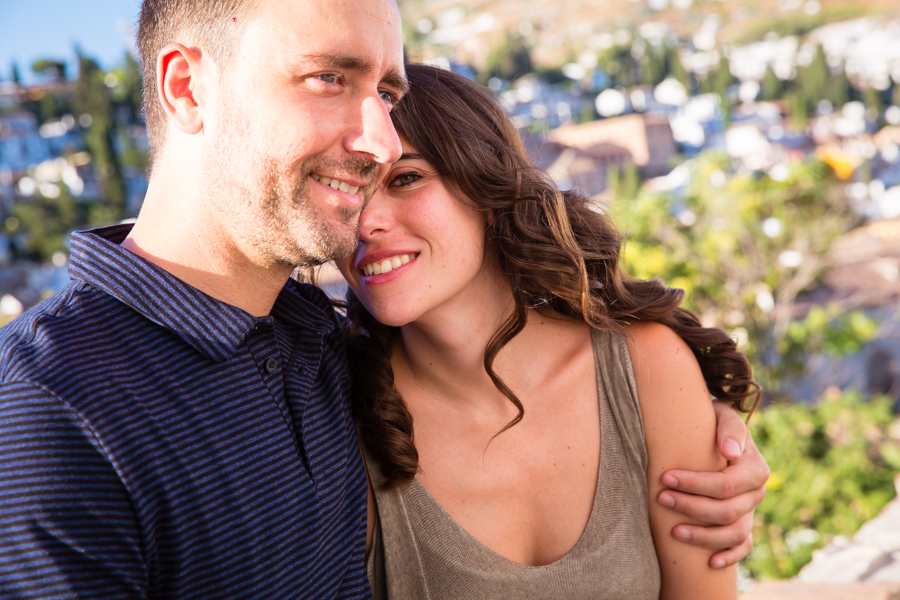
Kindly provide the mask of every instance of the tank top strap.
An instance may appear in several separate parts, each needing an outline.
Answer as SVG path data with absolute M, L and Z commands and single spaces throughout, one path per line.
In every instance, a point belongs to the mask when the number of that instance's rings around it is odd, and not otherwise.
M 621 449 L 627 456 L 626 460 L 645 473 L 648 465 L 648 457 L 645 442 L 645 433 L 630 353 L 624 336 L 613 332 L 592 330 L 592 339 L 595 357 L 601 416 L 601 435 L 617 435 L 622 441 Z

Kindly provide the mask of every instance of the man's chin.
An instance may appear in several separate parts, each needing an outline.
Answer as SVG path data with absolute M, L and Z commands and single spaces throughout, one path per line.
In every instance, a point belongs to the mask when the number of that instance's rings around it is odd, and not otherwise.
M 311 267 L 320 265 L 329 261 L 343 258 L 353 253 L 357 247 L 359 235 L 358 225 L 341 224 L 329 228 L 327 235 L 319 239 L 317 243 L 310 247 L 308 238 L 296 238 L 291 254 L 294 267 Z

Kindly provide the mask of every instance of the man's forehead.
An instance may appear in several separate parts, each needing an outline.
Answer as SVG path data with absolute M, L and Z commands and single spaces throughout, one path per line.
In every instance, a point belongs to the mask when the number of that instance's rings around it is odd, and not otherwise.
M 349 68 L 366 72 L 393 71 L 405 81 L 403 66 L 403 44 L 399 13 L 393 0 L 269 0 L 260 7 L 257 22 L 249 26 L 256 31 L 251 43 L 264 45 L 270 50 L 269 59 L 278 62 L 332 62 L 334 67 Z
M 267 13 L 276 17 L 282 25 L 312 25 L 323 22 L 370 27 L 376 24 L 401 31 L 401 19 L 399 9 L 394 0 L 264 0 L 254 14 Z M 339 35 L 341 31 L 316 30 L 306 30 L 305 34 L 314 38 L 322 36 Z

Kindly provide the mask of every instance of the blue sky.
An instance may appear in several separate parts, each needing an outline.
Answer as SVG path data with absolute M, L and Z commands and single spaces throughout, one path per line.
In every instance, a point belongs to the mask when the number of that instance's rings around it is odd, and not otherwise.
M 12 61 L 16 61 L 25 82 L 32 78 L 31 64 L 39 58 L 53 58 L 67 62 L 72 73 L 76 62 L 74 49 L 76 45 L 87 55 L 97 60 L 105 69 L 119 64 L 125 52 L 132 47 L 133 30 L 140 7 L 140 0 L 0 0 L 0 80 L 10 80 L 12 71 Z

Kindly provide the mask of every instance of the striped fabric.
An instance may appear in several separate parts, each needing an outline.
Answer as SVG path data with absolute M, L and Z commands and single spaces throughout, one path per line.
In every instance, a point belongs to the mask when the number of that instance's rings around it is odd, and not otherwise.
M 119 246 L 131 226 L 118 226 L 72 235 L 71 284 L 0 331 L 0 598 L 370 598 L 364 565 L 366 479 L 348 405 L 348 378 L 344 349 L 332 309 L 321 291 L 292 281 L 283 289 L 269 317 L 259 318 L 207 296 Z

